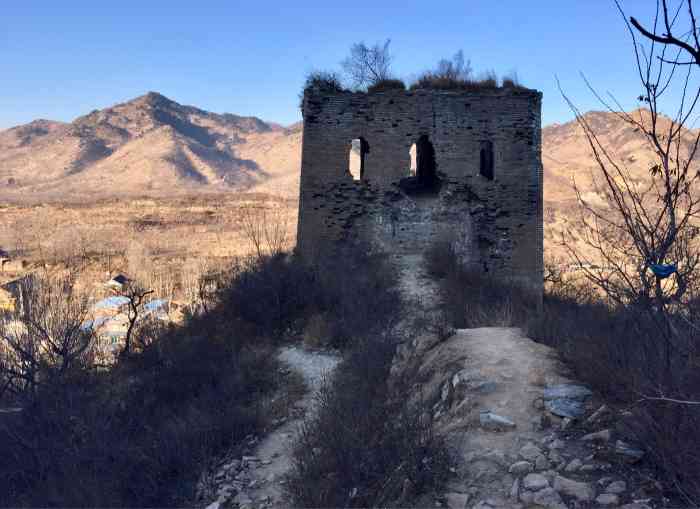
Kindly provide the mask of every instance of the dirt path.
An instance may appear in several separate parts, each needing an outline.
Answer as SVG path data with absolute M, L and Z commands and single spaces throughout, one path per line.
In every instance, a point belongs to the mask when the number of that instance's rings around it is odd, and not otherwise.
M 517 328 L 481 328 L 458 330 L 444 341 L 428 334 L 413 339 L 404 357 L 412 356 L 419 366 L 419 391 L 427 408 L 425 418 L 433 420 L 435 428 L 447 441 L 455 465 L 445 493 L 432 500 L 416 500 L 416 505 L 446 506 L 452 509 L 555 508 L 622 507 L 626 509 L 644 509 L 662 503 L 657 487 L 643 461 L 643 453 L 616 434 L 615 425 L 620 416 L 602 405 L 593 393 L 570 378 L 553 350 L 528 338 Z M 404 257 L 396 260 L 402 274 L 402 290 L 428 314 L 440 312 L 437 285 L 425 274 L 419 257 Z
M 303 378 L 308 390 L 301 400 L 296 403 L 294 416 L 255 444 L 252 454 L 230 461 L 222 466 L 214 476 L 218 478 L 216 500 L 207 506 L 207 509 L 218 509 L 226 507 L 253 507 L 284 508 L 291 506 L 284 496 L 284 476 L 292 467 L 291 452 L 300 426 L 305 416 L 314 411 L 314 394 L 321 384 L 325 376 L 331 374 L 340 360 L 338 356 L 325 353 L 313 352 L 297 346 L 281 348 L 277 357 L 289 368 L 299 373 Z
M 408 321 L 404 325 L 407 339 L 400 347 L 393 369 L 401 369 L 407 362 L 417 367 L 418 379 L 415 396 L 426 410 L 423 418 L 433 421 L 435 429 L 447 442 L 454 465 L 444 493 L 432 494 L 413 501 L 413 507 L 446 507 L 450 509 L 532 509 L 536 508 L 579 509 L 597 508 L 648 509 L 666 504 L 641 451 L 615 432 L 623 413 L 609 409 L 588 389 L 569 377 L 552 349 L 530 340 L 517 328 L 485 328 L 458 330 L 445 339 L 427 331 L 416 335 Z M 308 352 L 301 348 L 284 348 L 279 353 L 281 360 L 304 377 L 309 390 L 297 405 L 298 411 L 293 418 L 258 442 L 252 439 L 252 454 L 223 465 L 217 474 L 218 493 L 207 509 L 222 509 L 226 507 L 290 507 L 290 502 L 284 499 L 283 478 L 291 466 L 289 453 L 304 415 L 313 411 L 313 392 L 320 384 L 323 374 L 333 370 L 339 359 L 334 356 Z M 400 286 L 414 312 L 429 316 L 441 313 L 438 285 L 424 272 L 420 256 L 402 256 L 394 259 L 400 272 Z

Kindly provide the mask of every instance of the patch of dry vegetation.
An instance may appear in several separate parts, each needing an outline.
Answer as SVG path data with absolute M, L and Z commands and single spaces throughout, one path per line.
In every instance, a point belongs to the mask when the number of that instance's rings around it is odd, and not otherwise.
M 604 299 L 604 293 L 593 287 L 583 278 L 562 272 L 561 268 L 546 263 L 546 288 L 541 313 L 528 294 L 516 285 L 469 270 L 459 264 L 449 241 L 434 243 L 425 255 L 426 269 L 439 280 L 448 316 L 455 327 L 512 326 L 521 327 L 532 339 L 554 347 L 580 380 L 593 387 L 609 401 L 627 411 L 628 418 L 621 425 L 644 445 L 655 463 L 659 478 L 667 480 L 668 490 L 689 500 L 700 498 L 700 436 L 696 431 L 700 425 L 700 405 L 681 403 L 700 401 L 699 354 L 696 330 L 693 325 L 700 316 L 700 308 L 695 304 L 690 308 L 690 314 L 678 312 L 669 316 L 674 332 L 674 340 L 671 345 L 671 367 L 667 366 L 668 354 L 664 321 L 659 320 L 644 306 L 614 304 Z M 675 401 L 652 399 L 673 393 Z
M 395 345 L 389 335 L 372 335 L 359 341 L 339 367 L 333 379 L 326 382 L 318 395 L 318 413 L 306 422 L 294 453 L 294 469 L 289 479 L 289 490 L 297 507 L 377 507 L 405 503 L 419 495 L 439 488 L 446 478 L 449 464 L 445 446 L 439 438 L 433 434 L 432 422 L 420 419 L 420 411 L 407 407 L 410 393 L 407 385 L 389 385 L 390 374 Z
M 83 274 L 83 283 L 89 287 L 104 281 L 116 273 L 125 272 L 139 279 L 142 284 L 158 291 L 160 298 L 174 297 L 185 302 L 191 301 L 193 290 L 188 282 L 200 274 L 230 263 L 234 258 L 246 256 L 255 251 L 245 219 L 260 213 L 276 228 L 274 241 L 279 250 L 289 250 L 293 246 L 296 232 L 297 202 L 267 195 L 231 193 L 169 198 L 113 199 L 86 203 L 50 203 L 38 206 L 5 205 L 0 213 L 0 246 L 15 258 L 26 262 L 25 272 L 45 266 L 78 268 Z M 0 278 L 10 279 L 23 273 L 0 273 Z M 170 295 L 169 287 L 176 295 Z
M 55 298 L 69 297 L 65 283 L 54 287 L 53 299 L 29 299 L 27 311 L 0 318 L 0 407 L 18 406 L 21 412 L 0 415 L 0 451 L 4 459 L 0 468 L 0 506 L 179 506 L 192 504 L 196 480 L 213 456 L 236 449 L 248 434 L 261 432 L 272 417 L 279 417 L 280 407 L 266 403 L 279 393 L 282 382 L 273 352 L 280 342 L 299 340 L 314 317 L 322 316 L 327 335 L 319 340 L 322 346 L 347 346 L 354 338 L 379 336 L 401 309 L 393 274 L 381 254 L 369 254 L 366 249 L 354 248 L 336 253 L 332 261 L 346 269 L 329 271 L 327 263 L 312 267 L 286 254 L 256 256 L 233 264 L 220 290 L 196 312 L 189 314 L 182 325 L 155 330 L 136 330 L 133 343 L 139 346 L 123 353 L 110 368 L 100 365 L 93 354 L 96 339 L 90 330 L 80 329 L 84 307 L 76 307 L 73 313 L 59 311 Z M 348 392 L 343 400 L 369 412 L 385 403 L 365 399 L 364 392 Z M 381 356 L 382 370 L 370 373 L 378 383 L 390 358 Z M 33 325 L 47 323 L 53 324 L 48 339 Z

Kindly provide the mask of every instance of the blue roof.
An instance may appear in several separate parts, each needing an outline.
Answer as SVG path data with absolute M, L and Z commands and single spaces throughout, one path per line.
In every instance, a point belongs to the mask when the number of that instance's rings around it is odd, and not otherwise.
M 155 311 L 167 306 L 167 301 L 163 299 L 156 299 L 151 301 L 144 305 L 144 308 L 148 311 Z
M 118 308 L 124 305 L 128 304 L 129 300 L 127 297 L 119 296 L 111 296 L 95 303 L 93 308 L 95 309 L 114 308 Z
M 98 328 L 105 324 L 105 323 L 109 321 L 109 317 L 99 317 L 94 320 L 89 320 L 83 323 L 82 327 L 80 327 L 84 330 L 88 330 L 94 328 Z

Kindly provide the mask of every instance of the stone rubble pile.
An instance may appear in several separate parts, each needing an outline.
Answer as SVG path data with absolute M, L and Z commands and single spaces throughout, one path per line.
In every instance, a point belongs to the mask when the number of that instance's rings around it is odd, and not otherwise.
M 205 509 L 221 509 L 234 507 L 243 508 L 259 508 L 271 506 L 273 501 L 268 495 L 257 495 L 257 491 L 272 483 L 285 484 L 284 479 L 278 479 L 273 476 L 266 478 L 259 478 L 258 472 L 271 463 L 277 457 L 261 458 L 250 455 L 243 455 L 239 458 L 224 460 L 215 470 L 213 475 L 203 475 L 197 486 L 197 500 L 201 502 L 209 500 L 215 500 L 207 505 Z M 248 451 L 260 442 L 257 437 L 249 436 L 246 441 Z
M 634 489 L 617 471 L 620 464 L 635 465 L 645 457 L 644 451 L 618 438 L 613 427 L 603 426 L 615 420 L 614 412 L 604 404 L 591 413 L 589 401 L 593 393 L 583 385 L 561 384 L 544 388 L 540 406 L 544 417 L 530 430 L 524 430 L 523 437 L 541 436 L 540 440 L 527 440 L 515 454 L 496 450 L 465 455 L 466 468 L 475 482 L 460 489 L 453 482 L 449 486 L 454 490 L 436 500 L 436 505 L 452 509 L 549 508 L 553 509 L 604 508 L 629 509 L 652 509 L 654 505 L 647 489 Z M 465 392 L 459 393 L 459 388 L 471 386 L 476 392 L 489 384 L 472 374 L 460 373 L 443 386 L 441 397 L 434 409 L 437 419 L 469 396 Z M 486 432 L 496 433 L 516 430 L 516 424 L 506 416 L 485 410 L 480 413 L 479 427 Z M 490 498 L 482 499 L 484 482 L 499 476 L 510 483 L 510 489 L 501 493 L 493 492 Z

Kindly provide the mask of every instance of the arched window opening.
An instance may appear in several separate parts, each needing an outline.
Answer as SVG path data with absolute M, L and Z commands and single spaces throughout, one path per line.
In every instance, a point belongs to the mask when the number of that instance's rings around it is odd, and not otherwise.
M 480 174 L 489 180 L 494 180 L 494 160 L 493 143 L 490 141 L 482 141 L 480 151 Z
M 369 145 L 363 137 L 352 139 L 349 154 L 349 172 L 355 181 L 363 180 L 365 175 L 365 156 L 369 151 Z
M 433 146 L 426 135 L 421 135 L 416 144 L 416 177 L 421 188 L 426 189 L 432 189 L 436 181 L 436 174 L 435 151 Z
M 417 152 L 416 145 L 414 142 L 409 150 L 409 156 L 410 162 L 408 174 L 409 177 L 416 177 L 417 165 L 416 154 Z
M 408 176 L 402 179 L 399 186 L 408 194 L 416 193 L 431 193 L 439 190 L 439 181 L 436 170 L 435 150 L 427 135 L 421 135 L 416 142 L 410 148 L 409 153 L 410 165 L 408 171 Z

